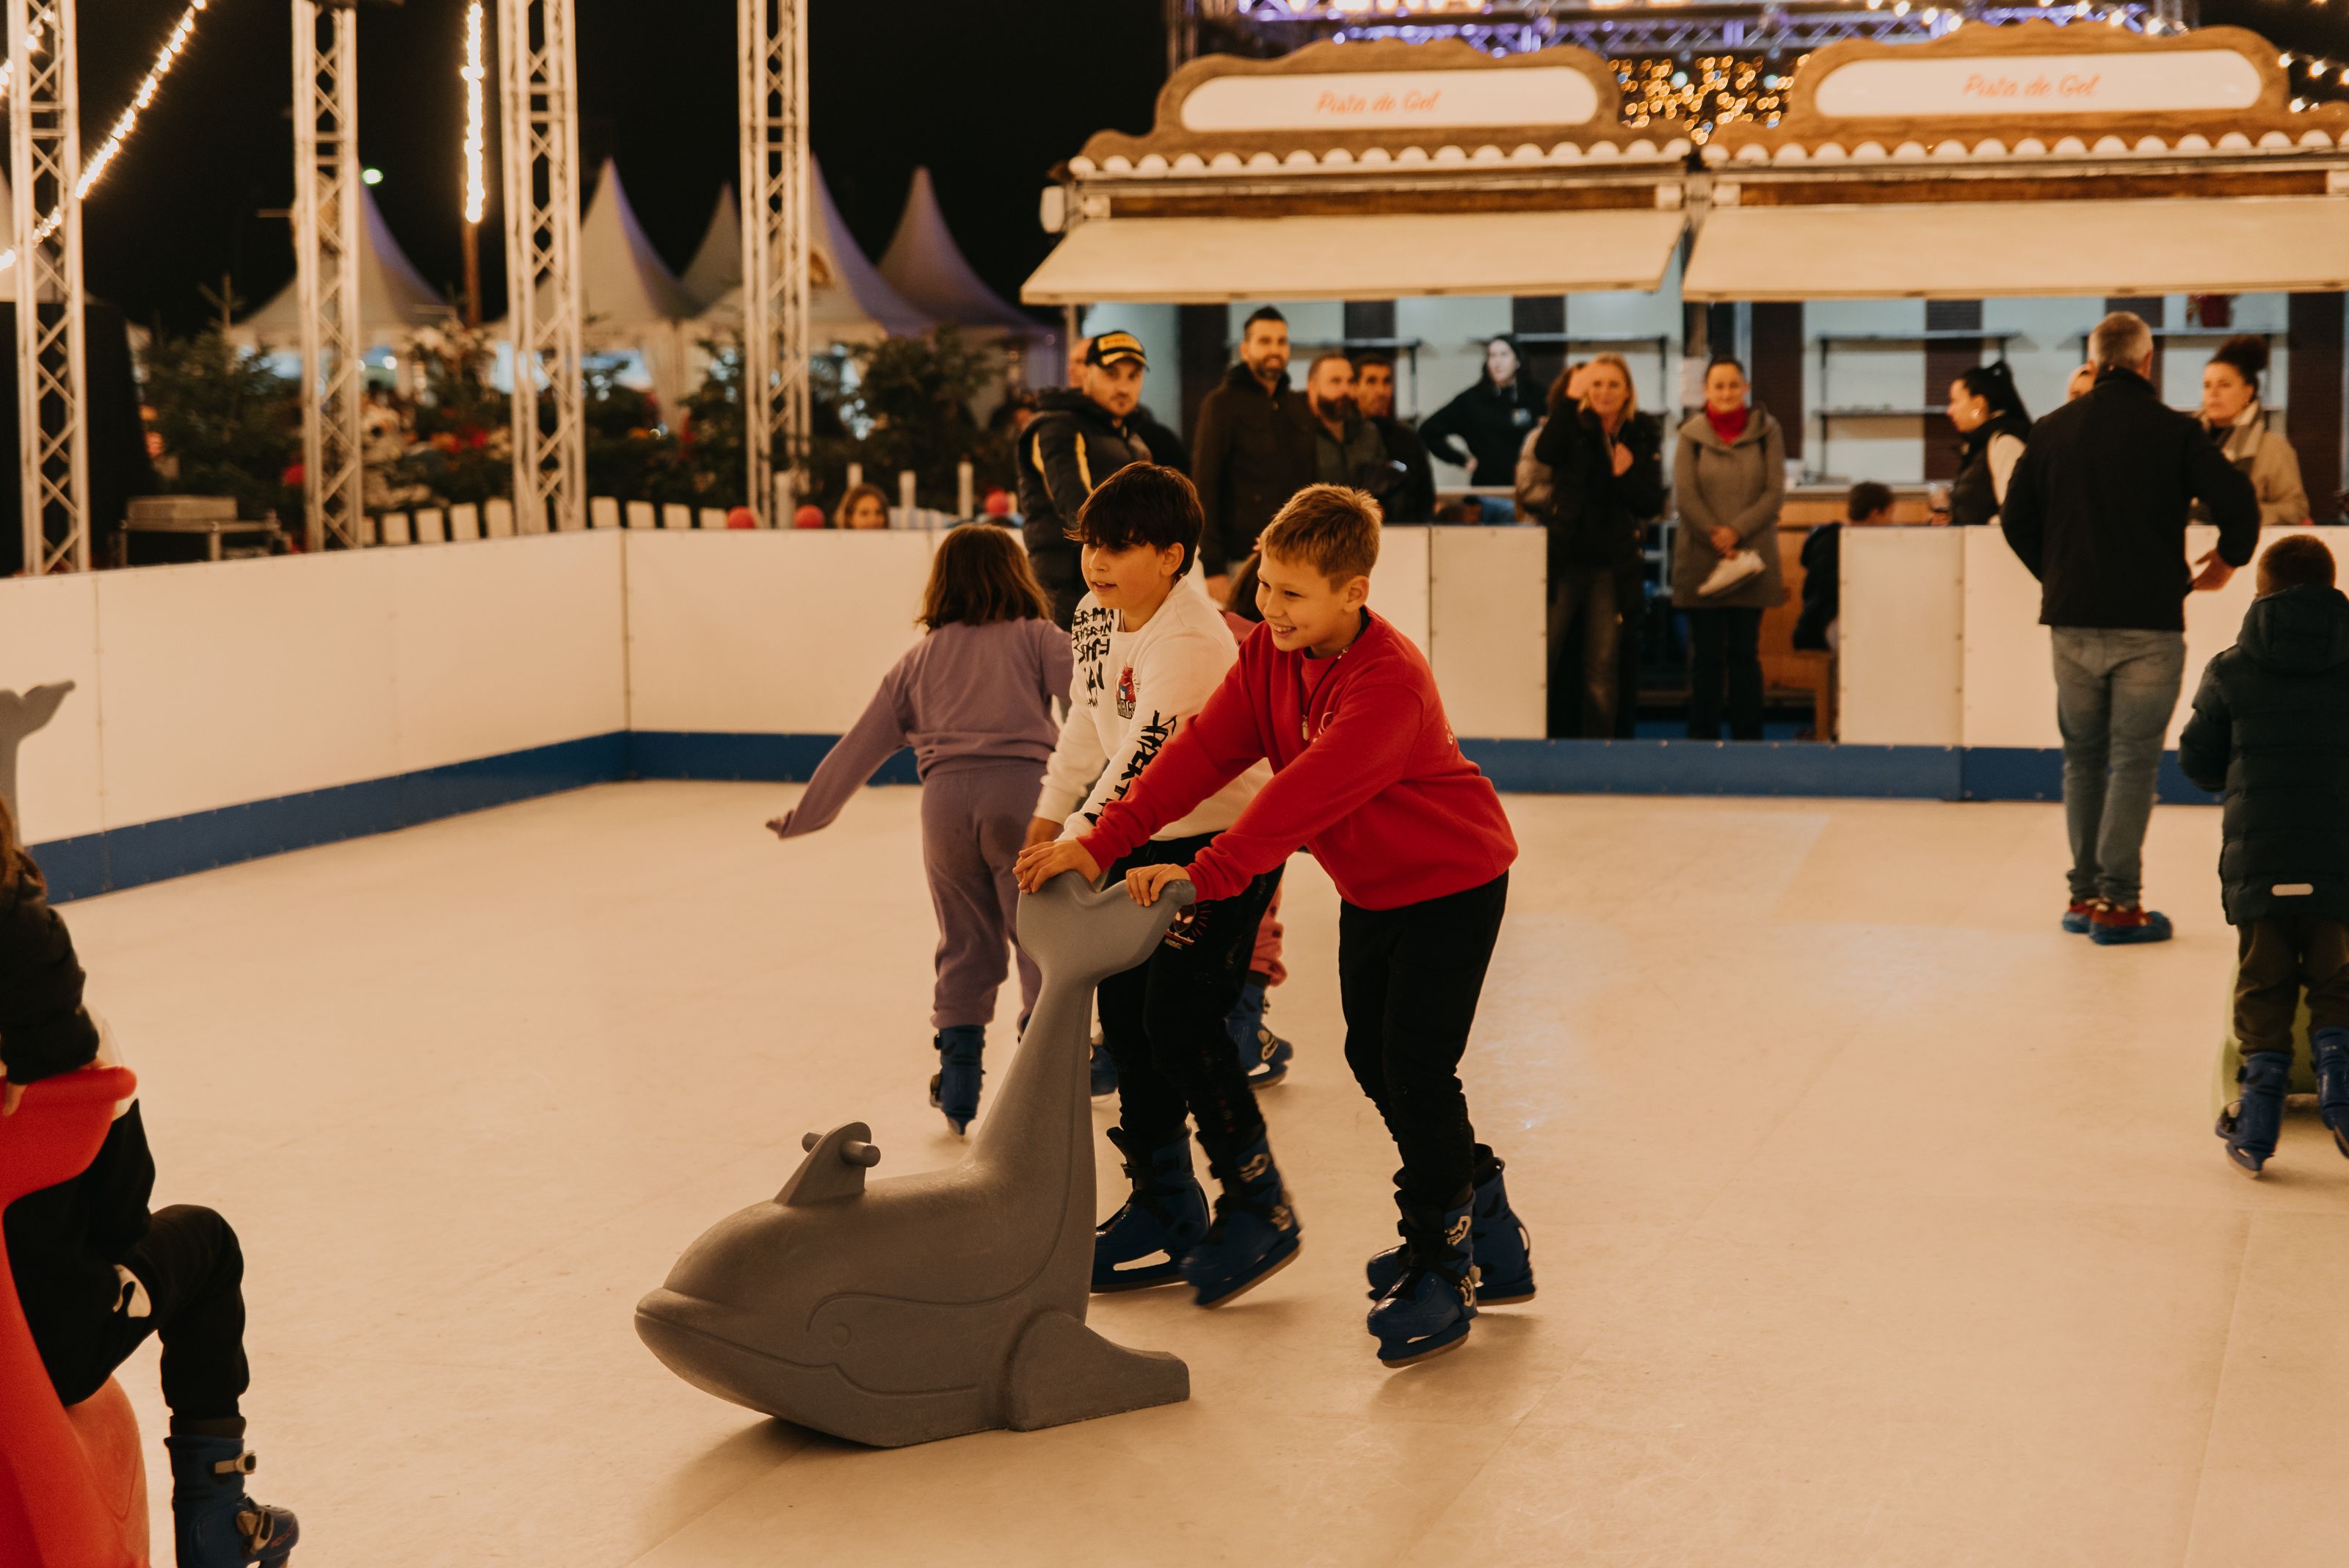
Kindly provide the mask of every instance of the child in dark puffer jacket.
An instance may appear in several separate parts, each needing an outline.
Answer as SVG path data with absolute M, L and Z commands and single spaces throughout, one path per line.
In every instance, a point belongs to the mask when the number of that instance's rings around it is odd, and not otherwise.
M 2240 933 L 2234 1024 L 2242 1052 L 2240 1099 L 2220 1116 L 2218 1130 L 2236 1168 L 2256 1178 L 2274 1153 L 2292 1060 L 2296 1013 L 2305 989 L 2321 1115 L 2344 1155 L 2349 1153 L 2349 817 L 2342 808 L 2349 791 L 2349 599 L 2334 587 L 2333 558 L 2318 537 L 2302 533 L 2278 540 L 2259 562 L 2258 593 L 2236 644 L 2209 661 L 2179 743 L 2180 767 L 2199 786 L 2225 794 L 2220 870 L 2225 913 Z
M 162 1338 L 161 1384 L 171 1412 L 169 1435 L 177 1560 L 181 1568 L 231 1568 L 286 1563 L 299 1533 L 295 1515 L 245 1496 L 243 1479 L 254 1468 L 238 1405 L 249 1381 L 243 1345 L 243 1262 L 236 1236 L 219 1213 L 181 1205 L 149 1213 L 154 1168 L 136 1100 L 120 1106 L 100 1151 L 81 1176 L 10 1204 L 0 1224 L 26 1321 L 60 1401 L 69 1407 L 92 1397 L 150 1332 Z M 45 880 L 20 844 L 6 802 L 0 798 L 0 1116 L 14 1115 L 26 1085 L 96 1064 L 118 1065 L 105 1028 L 83 1005 L 84 976 L 64 922 L 47 902 Z

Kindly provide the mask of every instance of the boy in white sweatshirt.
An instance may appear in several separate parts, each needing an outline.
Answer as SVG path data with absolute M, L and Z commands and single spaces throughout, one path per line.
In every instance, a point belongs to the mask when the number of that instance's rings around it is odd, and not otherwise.
M 1196 904 L 1145 964 L 1102 982 L 1097 993 L 1104 1044 L 1117 1067 L 1121 1125 L 1109 1134 L 1124 1156 L 1133 1195 L 1097 1231 L 1092 1289 L 1106 1293 L 1186 1280 L 1203 1307 L 1230 1300 L 1294 1260 L 1300 1236 L 1243 1066 L 1233 1051 L 1225 1023 L 1245 986 L 1258 925 L 1279 881 L 1275 869 L 1227 898 Z M 1086 593 L 1074 612 L 1071 702 L 1047 771 L 1019 869 L 1029 892 L 1068 867 L 1055 840 L 1084 834 L 1200 709 L 1237 660 L 1237 648 L 1220 612 L 1191 574 L 1205 521 L 1191 482 L 1172 469 L 1139 462 L 1116 472 L 1093 491 L 1070 531 L 1080 545 Z M 1185 865 L 1234 821 L 1270 775 L 1260 762 L 1109 870 L 1116 877 L 1139 866 Z M 1222 1190 L 1212 1217 L 1191 1164 L 1187 1119 L 1193 1122 Z

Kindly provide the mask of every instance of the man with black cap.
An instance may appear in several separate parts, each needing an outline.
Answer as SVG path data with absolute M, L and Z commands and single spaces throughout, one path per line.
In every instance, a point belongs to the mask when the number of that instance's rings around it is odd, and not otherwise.
M 1154 462 L 1152 448 L 1131 421 L 1141 395 L 1147 360 L 1141 342 L 1131 332 L 1112 331 L 1094 337 L 1085 351 L 1077 387 L 1049 390 L 1040 397 L 1040 410 L 1023 433 L 1016 449 L 1024 537 L 1037 577 L 1052 597 L 1056 621 L 1066 629 L 1084 590 L 1078 547 L 1064 533 L 1092 490 L 1108 476 L 1131 463 Z

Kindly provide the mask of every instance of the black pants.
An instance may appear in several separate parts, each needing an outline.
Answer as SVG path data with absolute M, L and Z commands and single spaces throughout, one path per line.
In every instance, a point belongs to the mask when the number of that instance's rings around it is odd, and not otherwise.
M 47 1334 L 40 1349 L 61 1403 L 75 1405 L 94 1395 L 151 1332 L 161 1338 L 160 1385 L 174 1422 L 234 1420 L 250 1376 L 243 1346 L 244 1308 L 241 1290 L 243 1264 L 239 1241 L 226 1220 L 212 1209 L 175 1205 L 154 1213 L 147 1234 L 121 1261 L 145 1290 L 143 1304 L 127 1289 L 110 1314 L 69 1332 Z M 141 1303 L 148 1315 L 130 1315 Z
M 2279 1053 L 2290 1057 L 2293 1047 L 2293 1029 L 2302 987 L 2306 988 L 2312 1031 L 2349 1027 L 2349 924 L 2302 915 L 2281 915 L 2250 922 L 2239 927 L 2239 966 L 2235 1002 L 2235 1025 L 2242 1054 Z
M 1692 682 L 1688 732 L 1692 739 L 1716 740 L 1720 737 L 1725 673 L 1731 740 L 1760 740 L 1764 732 L 1764 680 L 1757 649 L 1764 611 L 1760 608 L 1697 607 L 1687 609 L 1692 642 Z
M 1264 1124 L 1226 1022 L 1246 984 L 1258 927 L 1281 877 L 1275 869 L 1231 898 L 1200 904 L 1143 965 L 1102 981 L 1097 992 L 1104 1044 L 1117 1066 L 1122 1129 L 1145 1147 L 1172 1141 L 1192 1119 L 1212 1170 L 1220 1179 L 1233 1172 L 1235 1158 L 1261 1134 Z M 1143 866 L 1188 864 L 1214 836 L 1151 841 L 1111 867 L 1113 877 Z
M 1557 565 L 1552 571 L 1548 623 L 1548 734 L 1553 737 L 1575 734 L 1589 739 L 1607 739 L 1614 736 L 1622 621 L 1620 575 L 1614 566 L 1568 564 Z
M 1381 911 L 1341 905 L 1339 962 L 1348 1063 L 1394 1137 L 1402 1161 L 1396 1180 L 1404 1205 L 1440 1210 L 1454 1207 L 1493 1172 L 1493 1150 L 1475 1141 L 1458 1072 L 1504 913 L 1508 880 L 1506 873 L 1486 885 L 1453 895 Z

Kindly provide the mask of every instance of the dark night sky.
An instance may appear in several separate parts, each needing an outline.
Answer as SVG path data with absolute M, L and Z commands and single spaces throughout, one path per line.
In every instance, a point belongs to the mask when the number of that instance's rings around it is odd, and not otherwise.
M 1050 246 L 1034 216 L 1046 170 L 1101 127 L 1145 130 L 1164 65 L 1159 0 L 812 0 L 811 50 L 813 144 L 846 219 L 870 254 L 885 245 L 916 163 L 931 165 L 948 222 L 975 266 L 1007 297 Z M 137 322 L 188 328 L 210 314 L 199 292 L 229 273 L 246 304 L 265 301 L 293 273 L 288 224 L 256 212 L 287 205 L 292 189 L 291 26 L 285 0 L 212 0 L 190 45 L 120 159 L 88 200 L 85 225 L 88 282 Z M 615 156 L 647 233 L 674 267 L 683 268 L 736 161 L 735 5 L 729 0 L 579 0 L 583 162 Z M 461 276 L 462 0 L 409 0 L 401 9 L 367 8 L 360 24 L 362 156 L 386 173 L 375 193 L 400 243 L 430 282 L 451 286 Z M 134 89 L 185 0 L 106 0 L 81 5 L 86 147 L 92 147 Z M 485 293 L 492 317 L 502 311 L 494 62 L 489 100 L 492 208 L 483 231 Z

